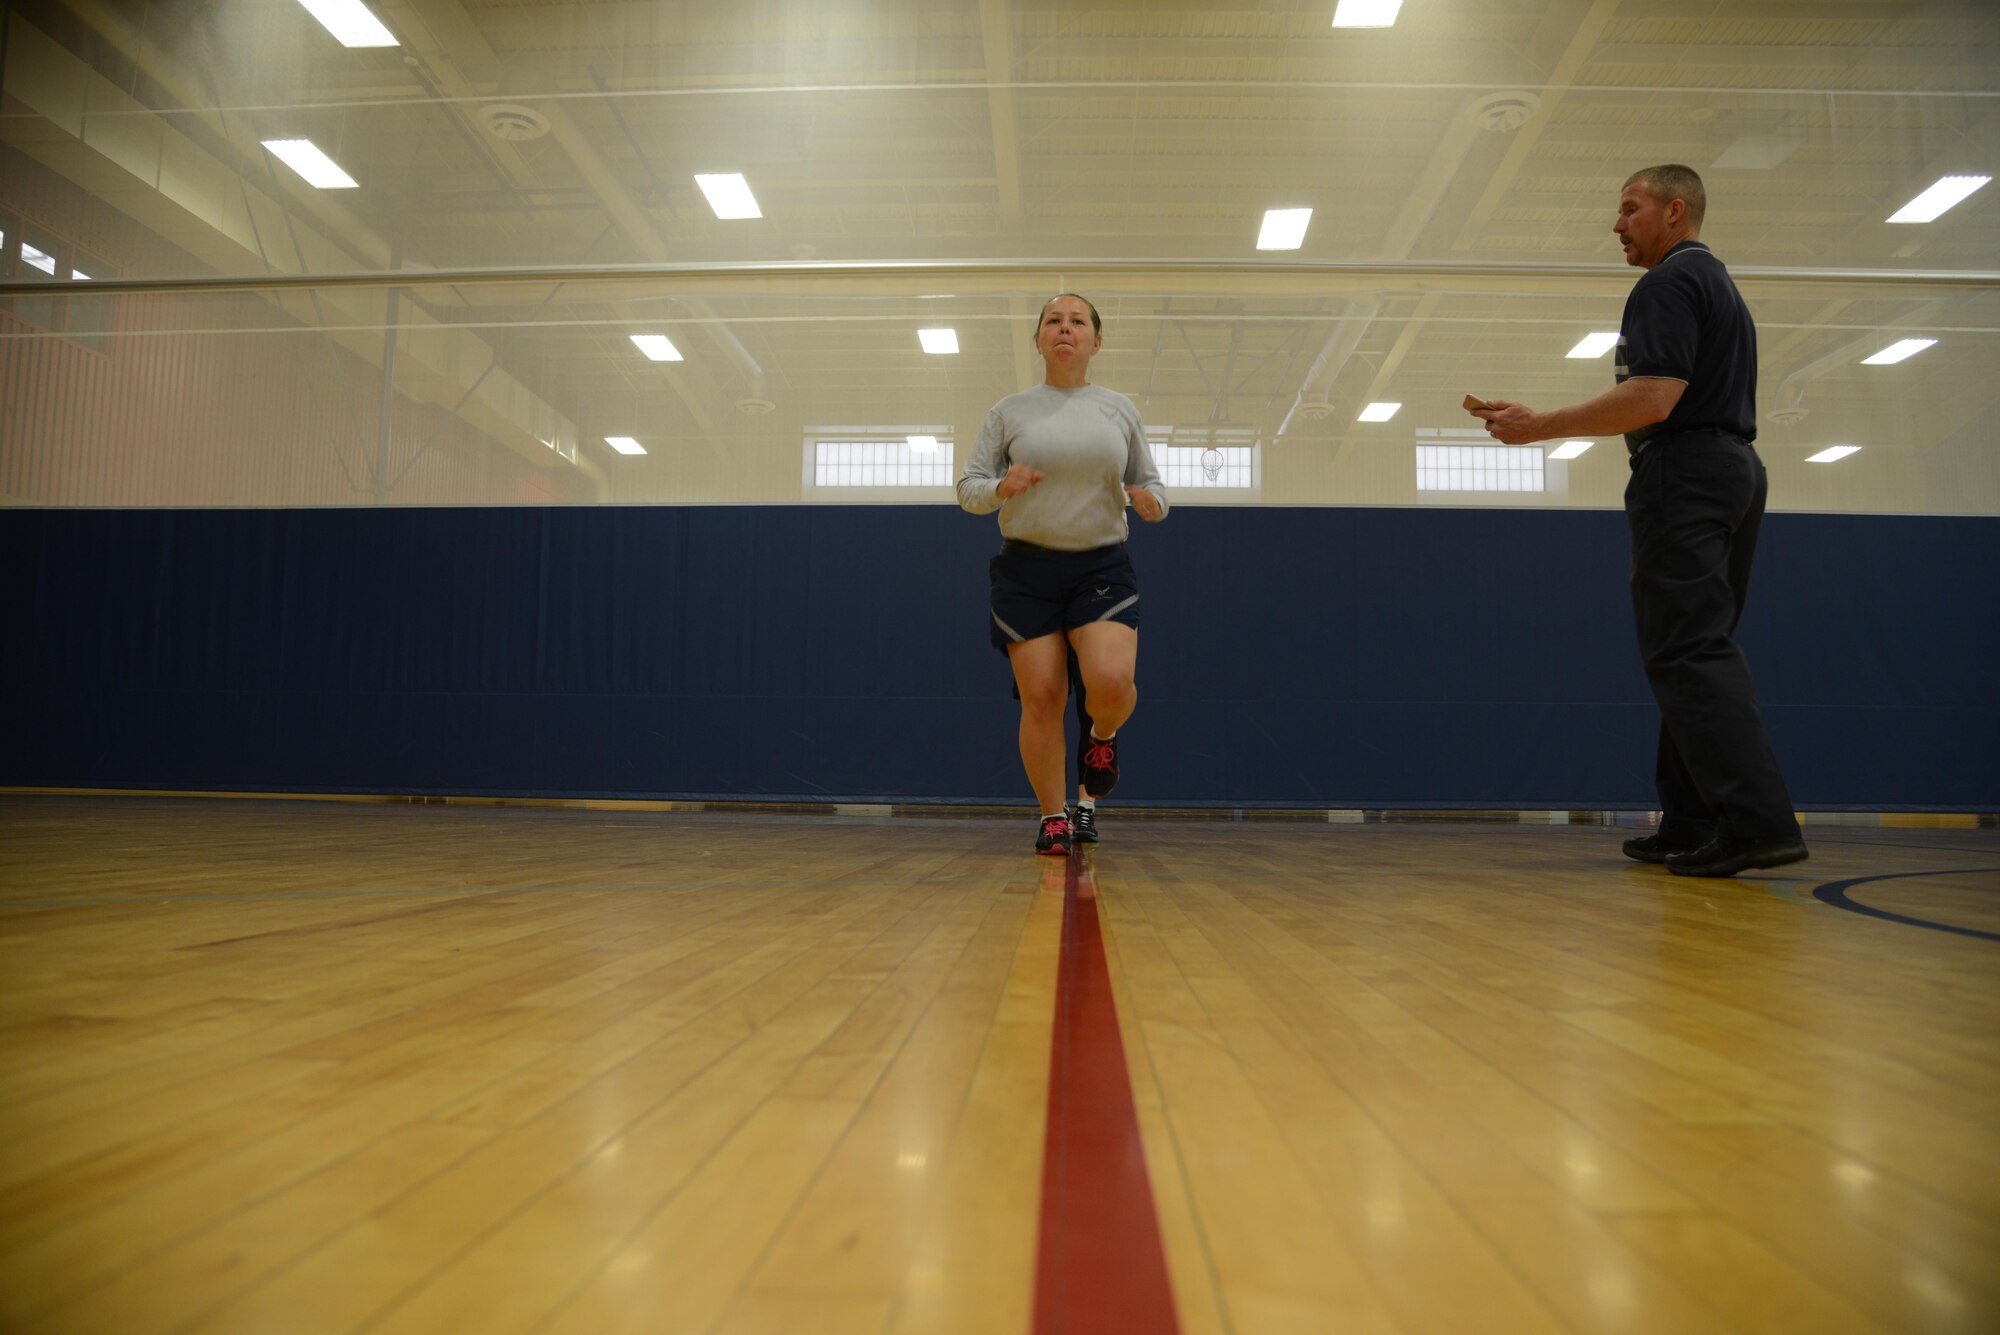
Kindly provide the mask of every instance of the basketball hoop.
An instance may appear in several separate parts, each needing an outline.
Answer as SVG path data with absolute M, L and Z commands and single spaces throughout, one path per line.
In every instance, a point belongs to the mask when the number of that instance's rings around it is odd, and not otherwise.
M 1212 484 L 1218 481 L 1224 466 L 1224 458 L 1220 451 L 1212 445 L 1203 450 L 1200 459 L 1200 466 L 1207 481 Z

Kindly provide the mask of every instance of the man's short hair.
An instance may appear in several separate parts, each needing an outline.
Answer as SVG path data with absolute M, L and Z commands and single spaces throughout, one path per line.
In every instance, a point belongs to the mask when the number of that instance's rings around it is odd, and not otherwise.
M 1665 164 L 1641 169 L 1628 178 L 1624 185 L 1642 184 L 1663 204 L 1677 198 L 1685 201 L 1690 228 L 1700 229 L 1705 213 L 1706 201 L 1705 187 L 1700 177 L 1693 169 L 1681 164 Z

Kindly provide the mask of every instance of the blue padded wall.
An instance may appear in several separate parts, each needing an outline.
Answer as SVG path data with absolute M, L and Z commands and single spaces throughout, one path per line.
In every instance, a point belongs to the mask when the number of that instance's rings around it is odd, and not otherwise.
M 998 544 L 995 522 L 941 506 L 0 511 L 7 710 L 0 783 L 35 786 L 883 801 L 1025 801 L 1006 663 L 986 642 L 985 561 Z M 1183 507 L 1132 541 L 1143 592 L 1140 712 L 1127 733 L 1121 802 L 1185 805 L 1647 807 L 1656 718 L 1632 646 L 1622 515 L 1595 511 Z M 1768 519 L 1743 638 L 1797 802 L 1810 807 L 1985 809 L 2000 807 L 1999 617 L 2000 519 L 1775 514 Z

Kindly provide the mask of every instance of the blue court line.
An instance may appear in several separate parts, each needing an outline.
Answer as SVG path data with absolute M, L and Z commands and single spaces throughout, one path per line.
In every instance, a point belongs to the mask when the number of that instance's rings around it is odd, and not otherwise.
M 1972 868 L 1874 875 L 1826 884 L 1815 888 L 1812 893 L 1815 898 L 1829 905 L 1862 915 L 1907 925 L 2000 942 L 2000 934 L 1923 919 L 1884 910 L 1849 899 L 1847 892 L 1852 888 L 1872 882 L 1917 877 L 2000 873 L 2000 868 Z

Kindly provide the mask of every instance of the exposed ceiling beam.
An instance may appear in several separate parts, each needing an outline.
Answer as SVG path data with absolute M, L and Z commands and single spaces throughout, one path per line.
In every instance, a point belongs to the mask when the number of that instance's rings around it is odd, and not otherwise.
M 527 192 L 540 186 L 535 172 L 512 144 L 489 133 L 480 117 L 481 104 L 470 100 L 498 92 L 505 76 L 505 67 L 458 0 L 435 0 L 428 4 L 403 8 L 396 28 L 410 54 L 405 63 L 416 67 L 465 134 L 466 141 L 509 189 Z
M 1591 0 L 1586 11 L 1572 19 L 1576 4 L 1553 6 L 1544 26 L 1544 31 L 1568 29 L 1571 36 L 1544 83 L 1539 111 L 1515 132 L 1505 154 L 1486 187 L 1468 213 L 1451 249 L 1461 252 L 1477 246 L 1481 232 L 1514 185 L 1514 179 L 1555 117 L 1564 99 L 1564 93 L 1588 58 L 1618 7 L 1619 0 Z
M 1397 337 L 1382 361 L 1361 400 L 1365 403 L 1379 401 L 1384 397 L 1404 359 L 1442 300 L 1442 296 L 1434 292 L 1423 295 L 1403 323 Z

